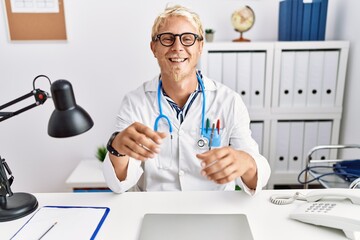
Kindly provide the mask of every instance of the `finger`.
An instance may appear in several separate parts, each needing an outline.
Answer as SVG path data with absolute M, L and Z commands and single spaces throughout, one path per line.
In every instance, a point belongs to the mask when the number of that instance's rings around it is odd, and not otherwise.
M 123 136 L 121 140 L 121 145 L 119 145 L 119 149 L 121 152 L 123 154 L 136 159 L 141 160 L 145 160 L 154 156 L 154 153 L 151 152 L 145 149 L 140 146 L 132 139 L 131 139 L 129 135 L 125 135 L 127 136 Z
M 225 179 L 229 180 L 229 177 L 234 174 L 235 174 L 237 170 L 233 163 L 231 164 L 226 167 L 216 172 L 212 173 L 208 175 L 207 174 L 208 179 L 215 181 L 222 180 L 220 179 Z
M 201 166 L 205 168 L 211 165 L 216 161 L 220 159 L 222 159 L 228 156 L 229 153 L 227 149 L 221 148 L 217 149 L 214 149 L 209 151 L 202 154 L 198 154 L 197 156 L 202 162 L 201 161 Z
M 137 132 L 142 134 L 146 136 L 146 137 L 150 139 L 154 142 L 158 144 L 160 144 L 162 143 L 162 139 L 166 137 L 166 133 L 158 132 L 157 132 L 146 126 L 141 124 L 137 124 L 136 126 L 135 124 L 135 128 Z
M 212 175 L 221 171 L 222 171 L 231 165 L 231 159 L 227 157 L 228 158 L 223 158 L 215 161 L 205 166 L 203 165 L 205 164 L 201 165 L 204 166 L 202 171 L 203 171 L 202 174 L 208 176 Z
M 225 184 L 235 180 L 237 176 L 237 175 L 234 171 L 234 173 L 224 178 L 216 180 L 215 182 L 219 184 Z

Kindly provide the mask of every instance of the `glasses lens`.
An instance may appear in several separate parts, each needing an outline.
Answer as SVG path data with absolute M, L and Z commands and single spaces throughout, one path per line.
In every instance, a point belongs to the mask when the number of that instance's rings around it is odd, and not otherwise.
M 186 34 L 182 34 L 181 37 L 181 43 L 185 46 L 189 46 L 193 45 L 196 39 L 195 35 L 190 33 L 184 33 Z
M 174 43 L 175 39 L 175 36 L 173 34 L 169 33 L 164 33 L 166 34 L 162 34 L 160 37 L 160 41 L 162 45 L 163 44 L 165 46 L 170 46 Z

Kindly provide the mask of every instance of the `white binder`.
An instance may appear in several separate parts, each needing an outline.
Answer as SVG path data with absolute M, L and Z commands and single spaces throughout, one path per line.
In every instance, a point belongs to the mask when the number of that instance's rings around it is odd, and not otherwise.
M 229 87 L 235 91 L 236 91 L 236 80 L 237 80 L 236 76 L 237 68 L 236 70 L 237 65 L 236 60 L 236 53 L 231 53 L 223 53 L 223 73 L 222 82 Z
M 317 141 L 318 135 L 318 121 L 305 121 L 304 126 L 303 148 L 303 155 L 304 161 L 303 161 L 301 169 L 304 169 L 306 166 L 307 157 L 310 150 L 318 145 L 318 139 Z M 314 156 L 313 159 L 315 159 Z
M 310 53 L 309 66 L 308 88 L 307 101 L 307 106 L 316 107 L 320 106 L 321 102 L 321 88 L 323 76 L 324 51 L 311 51 Z
M 251 87 L 250 104 L 252 108 L 263 108 L 264 106 L 264 96 L 265 76 L 265 69 L 266 65 L 265 63 L 266 59 L 266 55 L 265 52 L 253 52 L 252 55 L 252 74 Z
M 297 51 L 295 55 L 295 70 L 294 75 L 293 102 L 293 106 L 296 107 L 306 107 L 307 87 L 308 72 L 309 60 L 309 51 Z
M 321 99 L 322 106 L 331 107 L 335 105 L 336 90 L 337 80 L 338 71 L 339 51 L 337 50 L 335 51 L 327 51 L 325 52 L 324 61 L 323 84 L 322 89 L 322 101 Z
M 281 65 L 280 87 L 279 98 L 279 106 L 282 107 L 290 107 L 292 106 L 293 96 L 294 95 L 293 88 L 294 79 L 295 59 L 295 51 L 284 51 L 286 52 L 282 52 Z
M 290 124 L 290 136 L 289 157 L 289 171 L 294 172 L 299 172 L 302 170 L 303 152 L 303 146 L 304 140 L 303 142 L 304 132 L 304 121 L 292 121 Z
M 251 63 L 252 63 L 251 58 L 251 53 L 247 52 L 241 52 L 237 53 L 237 91 L 241 96 L 245 104 L 249 109 L 250 105 L 250 101 L 251 71 L 252 73 L 251 68 L 252 68 Z
M 278 122 L 277 125 L 276 147 L 275 171 L 278 172 L 286 172 L 288 169 L 289 144 L 290 136 L 290 122 L 286 121 L 282 122 Z
M 264 123 L 262 122 L 251 122 L 250 124 L 250 128 L 252 132 L 252 136 L 253 138 L 257 143 L 259 147 L 259 150 L 262 155 L 263 151 L 263 127 Z
M 208 74 L 207 72 L 208 77 L 216 81 L 222 82 L 222 53 L 209 53 L 208 56 Z
M 319 121 L 318 130 L 318 144 L 316 145 L 328 145 L 331 143 L 332 127 L 332 121 Z M 330 150 L 324 150 L 326 149 L 317 151 L 316 156 L 319 159 L 329 159 L 330 155 Z

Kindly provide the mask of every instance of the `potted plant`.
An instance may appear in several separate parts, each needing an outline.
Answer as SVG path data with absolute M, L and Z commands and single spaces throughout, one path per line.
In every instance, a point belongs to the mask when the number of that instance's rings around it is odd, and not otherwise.
M 212 42 L 214 38 L 214 33 L 216 32 L 212 29 L 210 28 L 206 28 L 208 29 L 205 29 L 205 38 L 207 42 Z
M 101 146 L 100 146 L 97 148 L 96 155 L 95 155 L 97 159 L 101 162 L 103 162 L 107 153 L 107 148 L 103 145 Z

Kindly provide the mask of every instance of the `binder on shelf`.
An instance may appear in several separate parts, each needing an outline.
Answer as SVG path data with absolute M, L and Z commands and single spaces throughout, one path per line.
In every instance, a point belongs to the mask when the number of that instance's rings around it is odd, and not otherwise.
M 308 69 L 309 55 L 309 51 L 296 51 L 295 56 L 295 62 L 294 83 L 294 89 L 293 106 L 296 107 L 305 107 L 306 105 L 307 89 Z
M 314 40 L 312 41 L 318 40 L 319 25 L 320 13 L 321 4 L 321 0 L 313 0 L 311 14 L 310 34 L 310 40 Z
M 319 121 L 318 128 L 318 141 L 317 145 L 328 145 L 331 143 L 332 127 L 332 121 Z M 330 150 L 328 149 L 324 149 L 317 151 L 316 155 L 317 159 L 329 159 L 330 155 Z
M 251 75 L 252 77 L 251 83 L 251 87 L 250 104 L 251 108 L 260 108 L 264 107 L 264 94 L 265 86 L 266 56 L 265 52 L 253 52 L 252 55 L 252 65 L 251 63 L 252 71 Z
M 236 90 L 236 73 L 237 71 L 236 66 L 237 68 L 236 60 L 237 58 L 236 53 L 234 53 L 230 52 L 232 53 L 223 53 L 223 59 L 222 57 L 223 65 L 222 63 L 223 67 L 222 74 L 223 72 L 222 79 L 222 83 L 226 85 L 230 88 L 234 90 Z
M 327 18 L 328 0 L 322 0 L 321 3 L 321 7 L 319 21 L 319 25 L 318 40 L 325 40 L 326 24 Z
M 277 122 L 277 126 L 276 147 L 275 169 L 276 172 L 286 172 L 288 169 L 289 150 L 290 130 L 290 122 L 288 121 L 281 121 Z
M 303 148 L 303 155 L 304 160 L 302 163 L 302 168 L 303 170 L 306 166 L 306 162 L 308 154 L 310 150 L 318 145 L 318 139 L 317 141 L 318 135 L 318 121 L 305 121 L 304 126 Z
M 293 4 L 297 4 L 297 16 L 296 33 L 296 41 L 301 41 L 302 39 L 302 33 L 303 15 L 303 0 L 294 0 L 297 1 Z
M 251 122 L 250 125 L 250 127 L 252 134 L 253 139 L 256 141 L 259 147 L 259 150 L 262 155 L 263 151 L 263 133 L 264 123 L 262 122 Z
M 208 55 L 208 74 L 209 78 L 211 78 L 217 81 L 222 82 L 222 53 L 214 52 L 210 52 Z
M 251 75 L 252 69 L 251 53 L 249 52 L 241 52 L 237 53 L 237 92 L 241 95 L 242 99 L 247 107 L 248 107 L 249 109 L 250 105 Z
M 278 33 L 279 41 L 289 41 L 291 37 L 291 24 L 292 4 L 292 0 L 284 0 L 279 3 L 279 29 Z
M 304 126 L 304 122 L 302 121 L 293 121 L 291 122 L 290 123 L 290 136 L 289 157 L 289 171 L 294 172 L 299 172 L 302 170 L 303 152 L 303 148 Z
M 295 57 L 295 51 L 283 51 L 281 55 L 281 67 L 280 82 L 280 86 L 279 107 L 291 107 L 292 105 L 293 97 L 294 93 L 293 88 L 294 79 Z
M 311 51 L 310 53 L 309 66 L 308 87 L 307 102 L 307 106 L 313 107 L 317 107 L 321 105 L 321 88 L 323 76 L 324 51 Z
M 312 3 L 308 3 L 304 2 L 303 5 L 303 13 L 302 30 L 302 39 L 303 41 L 307 41 L 310 40 L 310 33 L 312 10 Z
M 339 58 L 339 50 L 334 50 L 330 51 L 326 51 L 325 53 L 324 60 L 323 81 L 322 88 L 322 92 L 321 97 L 322 95 L 321 104 L 322 106 L 329 107 L 335 106 L 336 91 L 337 81 L 338 68 Z
M 292 0 L 292 5 L 291 22 L 291 31 L 290 40 L 292 41 L 296 41 L 297 39 L 297 30 L 298 12 L 298 0 Z
M 14 235 L 11 239 L 13 240 L 20 239 L 39 239 L 43 237 L 47 239 L 95 239 L 96 236 L 107 216 L 110 210 L 109 208 L 105 207 L 72 206 L 45 206 L 38 209 L 31 217 Z

